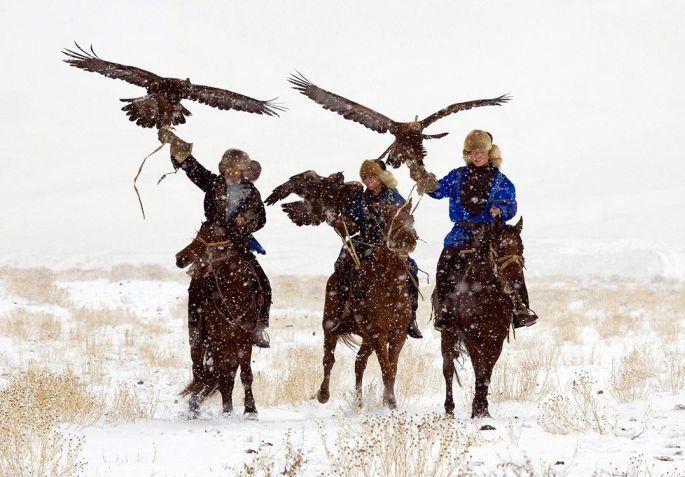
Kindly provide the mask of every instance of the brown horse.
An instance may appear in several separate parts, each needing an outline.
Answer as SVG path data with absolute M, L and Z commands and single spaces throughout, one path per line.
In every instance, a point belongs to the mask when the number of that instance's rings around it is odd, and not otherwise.
M 446 384 L 445 412 L 451 416 L 455 408 L 452 389 L 453 379 L 456 374 L 455 361 L 461 352 L 465 352 L 469 355 L 476 378 L 471 417 L 489 417 L 487 394 L 493 369 L 500 355 L 512 321 L 513 307 L 511 300 L 506 293 L 500 277 L 506 272 L 522 275 L 523 257 L 523 246 L 521 238 L 522 219 L 514 226 L 497 224 L 476 234 L 472 242 L 472 248 L 464 249 L 461 253 L 469 257 L 462 275 L 454 280 L 455 291 L 447 296 L 446 308 L 453 311 L 454 319 L 441 333 L 441 345 L 443 360 L 443 373 Z
M 257 418 L 257 411 L 252 391 L 253 374 L 251 369 L 252 335 L 260 308 L 264 300 L 255 271 L 245 258 L 245 254 L 250 253 L 240 240 L 231 240 L 222 227 L 203 225 L 192 243 L 176 255 L 177 265 L 182 268 L 192 263 L 189 273 L 192 278 L 189 290 L 189 313 L 197 313 L 201 318 L 199 337 L 201 347 L 196 344 L 201 353 L 193 355 L 193 345 L 191 341 L 191 354 L 193 358 L 193 379 L 180 394 L 190 395 L 189 406 L 190 416 L 197 417 L 202 402 L 217 390 L 221 393 L 224 413 L 231 414 L 233 410 L 232 395 L 236 373 L 240 365 L 240 376 L 244 391 L 244 413 L 247 418 Z
M 407 288 L 412 285 L 408 283 L 407 257 L 415 248 L 418 237 L 412 223 L 411 201 L 403 205 L 382 205 L 384 243 L 374 246 L 370 256 L 361 261 L 351 285 L 346 309 L 343 315 L 345 330 L 362 337 L 362 343 L 358 351 L 355 364 L 355 404 L 360 408 L 362 401 L 362 380 L 369 356 L 375 351 L 380 365 L 384 386 L 383 403 L 391 409 L 397 408 L 394 387 L 399 355 L 406 339 L 406 331 L 411 318 L 411 305 Z M 331 333 L 327 324 L 338 319 L 334 314 L 344 307 L 337 303 L 340 277 L 335 272 L 327 282 L 323 321 L 324 341 L 324 354 L 323 359 L 324 377 L 317 395 L 318 402 L 326 403 L 330 396 L 329 388 L 330 376 L 335 360 L 334 354 L 339 335 Z

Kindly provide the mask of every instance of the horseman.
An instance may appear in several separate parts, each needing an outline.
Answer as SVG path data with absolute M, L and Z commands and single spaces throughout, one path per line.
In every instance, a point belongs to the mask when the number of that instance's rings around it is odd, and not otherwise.
M 461 274 L 468 265 L 470 257 L 468 251 L 475 230 L 495 221 L 506 222 L 515 216 L 517 209 L 515 186 L 499 169 L 502 159 L 499 147 L 493 143 L 492 135 L 486 131 L 474 130 L 467 135 L 464 144 L 463 155 L 466 165 L 453 170 L 439 181 L 439 188 L 428 194 L 435 199 L 449 198 L 449 218 L 455 224 L 444 240 L 444 247 L 438 262 L 436 276 L 436 286 L 433 296 L 433 305 L 435 312 L 435 329 L 442 331 L 449 323 L 452 318 L 445 304 L 447 296 L 457 288 Z M 514 307 L 513 323 L 515 328 L 534 325 L 538 318 L 529 307 L 528 295 L 522 270 L 516 277 L 505 280 L 504 289 L 512 300 Z
M 264 301 L 261 305 L 253 335 L 253 345 L 262 348 L 269 348 L 269 339 L 265 330 L 269 324 L 269 315 L 271 303 L 271 289 L 269 281 L 253 253 L 265 254 L 264 250 L 252 234 L 263 227 L 266 222 L 265 210 L 259 192 L 253 183 L 261 174 L 261 166 L 257 161 L 251 160 L 247 153 L 237 149 L 226 149 L 218 166 L 219 174 L 212 173 L 204 167 L 191 155 L 193 144 L 184 142 L 168 129 L 161 129 L 159 135 L 160 142 L 171 144 L 171 156 L 174 167 L 183 169 L 189 179 L 205 193 L 204 202 L 205 220 L 202 227 L 212 226 L 231 241 L 248 267 L 252 269 L 263 293 Z M 202 306 L 203 301 L 214 299 L 215 294 L 205 281 L 194 277 L 189 288 L 189 302 L 188 315 L 189 337 L 194 372 L 202 364 L 203 355 Z
M 344 237 L 354 235 L 348 244 L 342 249 L 334 267 L 334 274 L 338 275 L 339 288 L 335 291 L 342 296 L 338 302 L 341 307 L 334 315 L 338 320 L 330 324 L 330 331 L 343 333 L 342 319 L 350 288 L 355 278 L 356 272 L 355 259 L 366 260 L 372 255 L 375 247 L 386 244 L 383 232 L 385 225 L 380 206 L 382 204 L 406 204 L 405 200 L 396 189 L 397 181 L 390 171 L 386 170 L 384 162 L 378 160 L 365 160 L 360 167 L 360 176 L 366 188 L 358 198 L 347 205 L 345 212 L 329 223 Z M 418 339 L 423 338 L 416 321 L 416 312 L 418 305 L 418 266 L 412 258 L 407 257 L 407 280 L 411 303 L 412 317 L 407 333 L 410 337 Z M 351 223 L 345 222 L 346 217 Z

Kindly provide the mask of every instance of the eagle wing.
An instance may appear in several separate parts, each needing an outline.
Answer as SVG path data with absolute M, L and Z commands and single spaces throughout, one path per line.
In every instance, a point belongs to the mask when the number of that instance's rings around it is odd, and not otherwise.
M 510 96 L 505 94 L 496 98 L 490 99 L 482 99 L 458 103 L 453 104 L 427 117 L 420 122 L 424 129 L 434 122 L 444 117 L 457 112 L 483 106 L 499 106 L 511 100 Z
M 284 107 L 275 103 L 271 99 L 266 101 L 254 99 L 244 95 L 219 88 L 201 85 L 192 85 L 185 96 L 185 98 L 197 101 L 203 104 L 223 110 L 227 110 L 231 109 L 241 111 L 272 116 L 278 116 L 278 111 L 285 111 Z
M 283 204 L 282 209 L 297 226 L 308 225 L 319 225 L 332 215 L 339 215 L 347 204 L 363 191 L 363 186 L 357 182 L 344 182 L 344 177 L 342 173 L 338 173 L 327 176 L 321 176 L 311 170 L 292 176 L 289 180 L 275 188 L 273 192 L 266 198 L 265 203 L 272 205 L 292 194 L 298 195 L 301 200 Z
M 68 49 L 64 49 L 63 52 L 68 58 L 63 60 L 70 65 L 88 71 L 98 73 L 110 78 L 119 79 L 138 86 L 146 88 L 152 83 L 162 78 L 148 71 L 136 67 L 124 65 L 103 60 L 98 57 L 91 46 L 90 52 L 85 50 L 76 43 L 75 44 L 79 51 L 75 51 Z
M 394 132 L 397 123 L 385 116 L 369 108 L 338 95 L 320 88 L 312 83 L 299 73 L 296 75 L 291 75 L 288 81 L 292 84 L 294 89 L 298 91 L 320 105 L 325 109 L 335 112 L 347 119 L 351 120 L 380 133 L 384 133 L 388 131 Z

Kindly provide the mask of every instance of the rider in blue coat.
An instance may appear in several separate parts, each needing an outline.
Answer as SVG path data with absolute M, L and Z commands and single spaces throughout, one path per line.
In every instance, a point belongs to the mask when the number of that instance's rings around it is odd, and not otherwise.
M 450 318 L 448 311 L 442 304 L 445 298 L 450 292 L 467 261 L 465 254 L 460 253 L 472 238 L 474 229 L 483 224 L 491 224 L 495 220 L 508 221 L 514 217 L 517 210 L 516 193 L 514 185 L 499 169 L 501 162 L 501 153 L 497 145 L 492 144 L 492 134 L 479 130 L 474 130 L 466 136 L 463 153 L 467 165 L 453 170 L 439 181 L 439 187 L 428 195 L 436 199 L 449 198 L 449 218 L 455 224 L 444 240 L 444 247 L 438 262 L 436 277 L 436 286 L 433 298 L 435 314 L 435 328 L 442 331 Z M 537 316 L 529 309 L 527 289 L 522 274 L 519 280 L 505 288 L 515 291 L 510 295 L 515 306 L 514 327 L 531 326 L 537 320 Z

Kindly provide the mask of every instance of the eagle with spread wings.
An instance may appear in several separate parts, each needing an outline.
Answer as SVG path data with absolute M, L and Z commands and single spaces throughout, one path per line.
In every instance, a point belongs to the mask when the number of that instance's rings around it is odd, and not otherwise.
M 434 190 L 438 186 L 434 176 L 426 172 L 422 162 L 427 154 L 422 140 L 427 139 L 442 138 L 449 133 L 430 134 L 423 134 L 424 129 L 436 121 L 448 115 L 478 107 L 502 105 L 512 99 L 507 94 L 491 99 L 483 99 L 457 103 L 451 105 L 419 121 L 416 115 L 414 122 L 397 122 L 367 107 L 336 94 L 325 90 L 315 85 L 299 73 L 289 77 L 289 81 L 295 89 L 323 107 L 379 133 L 389 132 L 395 136 L 395 140 L 378 159 L 382 159 L 387 155 L 387 163 L 397 169 L 403 162 L 409 167 L 411 176 L 419 186 L 419 192 Z
M 122 108 L 131 121 L 144 128 L 171 126 L 184 123 L 191 112 L 180 103 L 183 99 L 193 100 L 223 110 L 235 110 L 278 117 L 278 112 L 286 109 L 270 100 L 266 101 L 258 100 L 220 88 L 192 84 L 189 79 L 165 78 L 137 67 L 124 65 L 103 60 L 94 52 L 92 45 L 88 52 L 76 44 L 78 51 L 67 49 L 62 51 L 68 58 L 63 60 L 70 65 L 87 71 L 99 73 L 109 78 L 118 79 L 147 89 L 147 95 L 141 97 L 120 100 L 129 104 Z
M 281 206 L 292 222 L 299 226 L 308 225 L 318 225 L 327 220 L 338 216 L 351 201 L 363 192 L 363 185 L 355 181 L 345 182 L 344 176 L 342 172 L 335 173 L 328 176 L 320 176 L 313 169 L 293 176 L 289 180 L 275 188 L 271 194 L 263 201 L 268 205 L 272 205 L 287 198 L 291 194 L 298 195 L 302 200 L 286 203 Z

